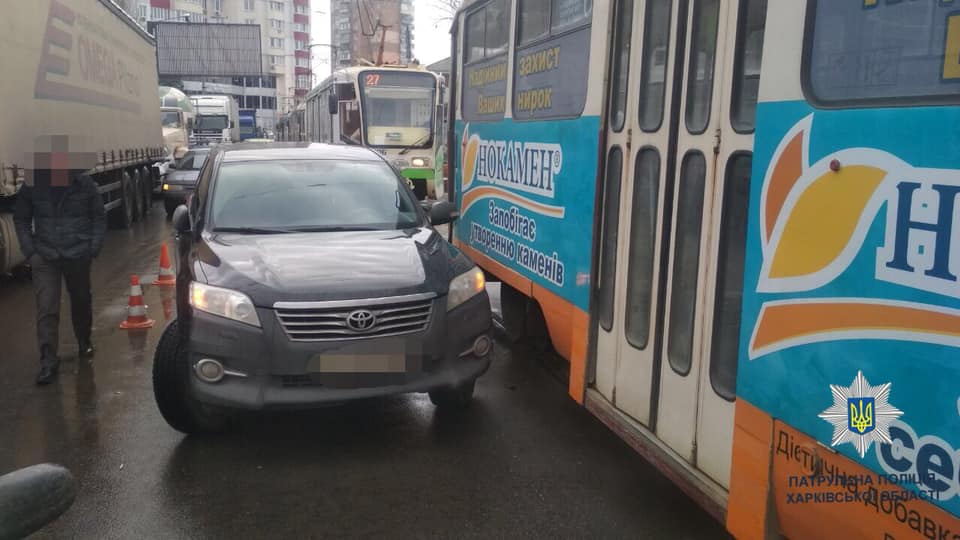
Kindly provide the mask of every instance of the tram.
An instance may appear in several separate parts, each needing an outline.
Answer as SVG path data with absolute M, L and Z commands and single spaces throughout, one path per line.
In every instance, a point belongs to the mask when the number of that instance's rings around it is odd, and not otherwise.
M 570 365 L 569 393 L 741 538 L 960 538 L 960 281 L 960 2 L 949 0 L 466 0 L 454 20 L 448 144 L 454 198 L 462 213 L 453 232 L 455 243 L 503 286 L 503 319 L 509 336 L 546 337 Z
M 440 77 L 418 65 L 348 66 L 335 71 L 307 95 L 305 119 L 306 137 L 308 141 L 367 146 L 386 156 L 411 183 L 419 199 L 444 197 L 443 184 L 437 176 L 437 162 L 443 158 L 444 138 L 439 135 L 445 118 L 443 104 L 444 88 Z

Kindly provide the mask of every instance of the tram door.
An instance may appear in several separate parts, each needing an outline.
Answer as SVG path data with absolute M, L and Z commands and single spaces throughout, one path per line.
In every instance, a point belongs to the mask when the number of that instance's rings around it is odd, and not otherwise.
M 598 290 L 597 389 L 619 409 L 645 426 L 682 458 L 726 488 L 729 484 L 742 278 L 753 127 L 766 0 L 620 0 L 624 15 L 632 8 L 629 48 L 614 45 L 601 231 L 602 243 Z M 618 132 L 616 123 L 621 84 L 625 89 L 625 126 Z M 617 17 L 615 42 L 626 38 L 624 17 Z

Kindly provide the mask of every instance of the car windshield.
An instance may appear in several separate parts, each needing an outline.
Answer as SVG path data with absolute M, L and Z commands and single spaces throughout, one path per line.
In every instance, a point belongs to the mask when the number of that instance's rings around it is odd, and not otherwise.
M 199 170 L 205 162 L 209 151 L 188 151 L 182 158 L 177 161 L 177 168 L 183 170 Z
M 375 161 L 300 160 L 265 160 L 223 164 L 218 174 L 211 204 L 213 230 L 232 230 L 241 232 L 282 231 L 397 230 L 423 225 L 417 205 L 391 168 L 386 163 Z
M 197 116 L 195 122 L 195 129 L 217 129 L 221 130 L 228 127 L 228 121 L 226 116 Z
M 180 116 L 178 112 L 174 111 L 164 111 L 161 113 L 162 127 L 181 128 Z

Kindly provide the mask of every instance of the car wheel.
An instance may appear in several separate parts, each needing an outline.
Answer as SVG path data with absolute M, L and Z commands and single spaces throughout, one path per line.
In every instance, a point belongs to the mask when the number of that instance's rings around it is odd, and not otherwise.
M 175 429 L 189 435 L 211 434 L 223 431 L 228 427 L 229 417 L 225 411 L 199 402 L 191 395 L 189 385 L 190 369 L 187 355 L 179 329 L 178 321 L 174 320 L 167 327 L 162 334 L 155 353 L 153 369 L 153 387 L 155 400 L 162 415 L 169 425 Z
M 432 403 L 439 408 L 452 409 L 458 409 L 467 407 L 472 401 L 474 392 L 475 382 L 476 381 L 472 380 L 457 387 L 440 389 L 429 392 L 429 396 Z

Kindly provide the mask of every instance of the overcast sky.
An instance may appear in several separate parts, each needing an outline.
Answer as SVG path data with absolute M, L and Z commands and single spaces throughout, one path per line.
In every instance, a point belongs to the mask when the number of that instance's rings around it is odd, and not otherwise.
M 434 6 L 434 0 L 414 0 L 414 56 L 423 64 L 429 64 L 448 57 L 450 53 L 449 20 L 435 25 L 439 12 Z M 313 43 L 330 43 L 329 0 L 314 0 L 311 4 L 314 11 L 311 26 Z M 326 47 L 313 47 L 313 68 L 316 75 L 314 82 L 318 83 L 330 74 L 330 49 Z

